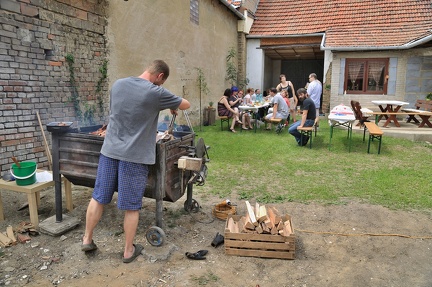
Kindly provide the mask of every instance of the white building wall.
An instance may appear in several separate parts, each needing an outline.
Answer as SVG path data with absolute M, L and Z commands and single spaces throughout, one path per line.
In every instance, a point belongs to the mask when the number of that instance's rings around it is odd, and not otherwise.
M 264 69 L 265 58 L 263 50 L 259 48 L 260 44 L 260 39 L 248 39 L 247 44 L 247 55 L 246 72 L 246 76 L 249 80 L 248 88 L 249 87 L 256 89 L 258 88 L 262 90 L 264 89 L 264 79 L 265 67 Z

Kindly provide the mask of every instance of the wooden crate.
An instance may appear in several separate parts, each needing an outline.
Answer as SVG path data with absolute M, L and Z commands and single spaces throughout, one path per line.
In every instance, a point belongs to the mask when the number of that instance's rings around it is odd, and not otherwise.
M 225 238 L 224 243 L 225 249 L 225 253 L 229 255 L 245 256 L 267 258 L 290 259 L 295 259 L 295 235 L 292 230 L 288 236 L 282 235 L 261 234 L 253 233 L 233 233 L 228 228 L 228 221 L 231 217 L 237 223 L 242 216 L 236 215 L 228 215 L 225 228 Z M 284 221 L 289 220 L 292 228 L 292 224 L 291 217 L 288 215 L 283 216 Z

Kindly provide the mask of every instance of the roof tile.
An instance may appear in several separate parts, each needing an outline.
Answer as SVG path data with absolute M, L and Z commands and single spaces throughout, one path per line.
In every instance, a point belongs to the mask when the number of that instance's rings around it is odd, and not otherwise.
M 425 37 L 432 35 L 432 0 L 300 0 L 260 0 L 256 13 L 256 17 L 249 35 L 266 37 L 284 35 L 289 36 L 307 34 L 326 33 L 325 47 L 383 47 L 400 46 Z

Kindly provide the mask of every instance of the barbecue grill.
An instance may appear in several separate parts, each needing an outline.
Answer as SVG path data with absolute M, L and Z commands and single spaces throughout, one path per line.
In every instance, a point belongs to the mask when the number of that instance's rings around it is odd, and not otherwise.
M 174 133 L 174 138 L 167 141 L 159 140 L 156 145 L 156 164 L 149 167 L 149 173 L 144 197 L 156 199 L 156 225 L 149 228 L 146 234 L 147 239 L 153 246 L 158 246 L 163 243 L 165 235 L 162 229 L 162 223 L 163 201 L 175 202 L 187 192 L 187 197 L 184 204 L 184 209 L 189 212 L 196 212 L 200 209 L 198 202 L 192 198 L 193 185 L 203 185 L 207 172 L 206 162 L 209 161 L 207 149 L 201 137 L 195 145 L 195 134 L 193 130 Z M 55 182 L 56 222 L 62 222 L 62 200 L 60 175 L 62 175 L 75 185 L 94 187 L 95 183 L 100 152 L 105 137 L 89 133 L 96 131 L 102 127 L 101 125 L 78 128 L 64 127 L 58 128 L 51 123 L 46 126 L 52 135 L 53 178 Z M 179 169 L 179 158 L 182 165 Z

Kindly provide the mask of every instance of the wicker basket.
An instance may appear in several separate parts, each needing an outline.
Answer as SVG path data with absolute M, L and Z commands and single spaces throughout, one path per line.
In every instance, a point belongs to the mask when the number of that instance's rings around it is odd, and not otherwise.
M 212 210 L 212 214 L 217 218 L 222 220 L 226 220 L 229 214 L 230 215 L 235 215 L 236 213 L 236 207 L 230 204 L 229 204 L 225 201 L 215 205 Z

